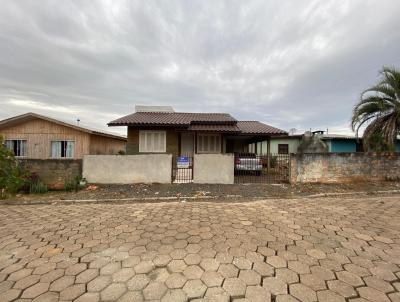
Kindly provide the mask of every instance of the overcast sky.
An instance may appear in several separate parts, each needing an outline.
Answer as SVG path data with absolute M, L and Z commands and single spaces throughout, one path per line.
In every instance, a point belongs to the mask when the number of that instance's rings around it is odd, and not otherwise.
M 171 105 L 178 111 L 211 112 L 228 112 L 238 119 L 258 120 L 286 130 L 325 129 L 338 133 L 348 132 L 351 110 L 361 91 L 377 81 L 378 71 L 383 65 L 400 67 L 400 0 L 360 0 L 214 1 L 144 1 L 120 0 L 88 1 L 3 0 L 0 11 L 0 119 L 31 111 L 73 122 L 79 117 L 81 124 L 105 130 L 126 132 L 124 128 L 107 128 L 106 123 L 134 111 L 134 105 Z

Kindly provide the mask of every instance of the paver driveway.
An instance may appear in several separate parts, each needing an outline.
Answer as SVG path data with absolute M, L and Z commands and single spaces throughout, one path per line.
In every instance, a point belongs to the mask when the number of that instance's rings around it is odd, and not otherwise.
M 377 197 L 352 199 L 273 200 L 244 203 L 211 203 L 107 204 L 5 206 L 0 207 L 0 301 L 41 301 L 144 301 L 277 301 L 400 301 L 400 197 Z

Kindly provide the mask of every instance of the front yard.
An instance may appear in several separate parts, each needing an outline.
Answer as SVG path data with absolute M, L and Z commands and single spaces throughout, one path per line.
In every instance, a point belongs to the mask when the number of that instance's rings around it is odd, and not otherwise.
M 38 200 L 42 201 L 63 200 L 110 200 L 131 199 L 148 201 L 166 198 L 177 198 L 188 201 L 197 198 L 202 199 L 207 198 L 220 200 L 241 201 L 270 198 L 299 198 L 319 194 L 323 195 L 328 194 L 347 193 L 345 194 L 363 192 L 367 194 L 372 194 L 378 191 L 400 190 L 400 182 L 387 182 L 354 183 L 342 184 L 302 184 L 298 185 L 282 184 L 236 184 L 232 185 L 206 184 L 143 184 L 121 185 L 99 185 L 89 186 L 85 189 L 77 192 L 52 191 L 45 194 L 20 194 L 2 202 L 15 202 L 26 201 L 26 202 Z
M 165 203 L 87 204 L 4 205 L 0 209 L 0 301 L 59 301 L 191 301 L 239 301 L 242 297 L 250 301 L 351 301 L 392 302 L 400 300 L 400 204 L 398 195 L 355 198 L 272 199 L 249 202 L 171 202 Z

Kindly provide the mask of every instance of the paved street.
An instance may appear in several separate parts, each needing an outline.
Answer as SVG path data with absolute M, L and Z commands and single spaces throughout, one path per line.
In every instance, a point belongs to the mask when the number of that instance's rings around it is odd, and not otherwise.
M 48 205 L 0 206 L 0 301 L 165 301 L 274 301 L 278 302 L 301 301 L 357 301 L 400 302 L 400 197 L 388 197 L 261 201 L 245 203 L 225 203 L 203 202 L 181 203 Z

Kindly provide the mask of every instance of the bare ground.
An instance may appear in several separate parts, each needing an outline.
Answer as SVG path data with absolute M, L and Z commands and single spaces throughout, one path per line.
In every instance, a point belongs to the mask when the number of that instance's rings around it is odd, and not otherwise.
M 340 184 L 302 184 L 298 185 L 282 184 L 239 184 L 227 185 L 205 184 L 143 184 L 121 185 L 93 185 L 77 192 L 71 192 L 55 191 L 44 194 L 31 195 L 27 194 L 19 194 L 5 201 L 27 201 L 40 199 L 44 201 L 57 200 L 79 200 L 126 199 L 130 198 L 135 199 L 164 198 L 162 197 L 197 198 L 212 197 L 218 199 L 222 199 L 229 198 L 237 200 L 243 200 L 263 198 L 295 198 L 315 195 L 349 194 L 363 192 L 367 194 L 375 194 L 380 191 L 387 191 L 400 190 L 400 182 L 388 182 L 372 182 Z

